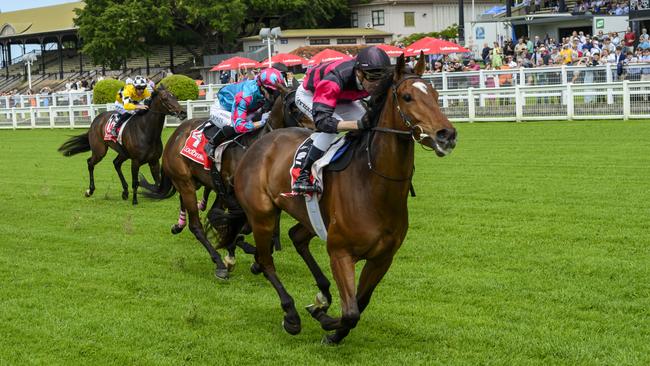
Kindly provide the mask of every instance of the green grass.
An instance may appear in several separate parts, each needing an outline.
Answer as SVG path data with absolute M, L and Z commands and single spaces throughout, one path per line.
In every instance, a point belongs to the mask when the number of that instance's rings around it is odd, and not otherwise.
M 411 224 L 408 237 L 358 325 L 340 347 L 321 346 L 322 329 L 301 309 L 303 330 L 297 337 L 286 334 L 281 327 L 282 313 L 274 290 L 266 280 L 247 271 L 252 258 L 239 253 L 238 265 L 229 283 L 217 282 L 208 255 L 188 231 L 173 237 L 168 230 L 177 217 L 177 197 L 157 203 L 143 198 L 137 208 L 121 200 L 119 182 L 111 164 L 113 152 L 96 169 L 97 190 L 91 199 L 82 197 L 87 186 L 86 155 L 64 159 L 55 150 L 73 130 L 0 131 L 0 198 L 3 222 L 0 226 L 0 364 L 213 364 L 344 365 L 351 364 L 638 365 L 650 365 L 650 260 L 649 209 L 650 123 L 646 121 L 459 124 L 459 144 L 452 155 L 442 160 L 418 148 L 415 187 L 419 197 L 409 199 Z M 275 256 L 279 274 L 300 308 L 311 302 L 316 291 L 312 278 L 285 235 L 292 220 L 284 218 L 284 250 Z M 322 242 L 313 241 L 313 251 L 331 279 Z M 330 312 L 339 314 L 338 298 Z

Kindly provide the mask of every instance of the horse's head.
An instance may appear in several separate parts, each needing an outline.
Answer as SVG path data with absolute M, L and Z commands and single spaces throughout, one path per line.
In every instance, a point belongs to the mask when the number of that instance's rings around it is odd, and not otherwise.
M 270 127 L 273 129 L 295 126 L 308 128 L 314 130 L 316 125 L 308 118 L 301 118 L 288 124 L 287 120 L 295 117 L 291 115 L 289 108 L 284 108 L 292 106 L 285 106 L 285 102 L 287 95 L 293 90 L 282 85 L 278 85 L 278 90 L 272 105 L 270 120 Z
M 399 57 L 391 79 L 386 78 L 376 92 L 385 94 L 383 100 L 388 99 L 385 103 L 393 106 L 387 113 L 393 112 L 393 118 L 388 119 L 386 127 L 410 132 L 415 141 L 434 150 L 437 155 L 441 157 L 450 154 L 456 144 L 456 130 L 442 111 L 438 103 L 439 95 L 430 83 L 421 78 L 425 68 L 424 57 L 422 53 L 413 72 L 408 72 L 405 67 L 405 61 L 403 55 Z M 375 109 L 375 118 L 378 118 L 379 111 Z M 375 94 L 372 99 L 377 99 Z
M 187 114 L 180 104 L 175 96 L 162 85 L 160 85 L 152 94 L 152 104 L 157 101 L 163 113 L 175 116 L 181 120 L 187 119 Z

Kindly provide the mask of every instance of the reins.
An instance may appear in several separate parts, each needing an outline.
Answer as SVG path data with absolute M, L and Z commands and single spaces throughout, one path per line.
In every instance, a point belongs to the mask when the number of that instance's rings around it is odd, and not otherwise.
M 390 181 L 399 182 L 410 181 L 414 175 L 415 167 L 413 164 L 411 172 L 407 177 L 401 178 L 391 177 L 377 171 L 372 162 L 371 149 L 371 144 L 374 136 L 374 132 L 380 132 L 394 134 L 400 136 L 411 136 L 410 142 L 421 141 L 426 135 L 422 132 L 422 128 L 418 124 L 414 124 L 410 119 L 401 109 L 397 95 L 397 89 L 401 83 L 407 80 L 416 79 L 424 81 L 419 75 L 407 75 L 391 86 L 394 102 L 402 120 L 409 130 L 401 130 L 382 127 L 373 127 L 369 133 L 367 133 L 366 153 L 367 157 L 367 163 L 370 171 L 381 177 Z M 420 133 L 417 139 L 414 133 L 417 127 L 420 129 Z

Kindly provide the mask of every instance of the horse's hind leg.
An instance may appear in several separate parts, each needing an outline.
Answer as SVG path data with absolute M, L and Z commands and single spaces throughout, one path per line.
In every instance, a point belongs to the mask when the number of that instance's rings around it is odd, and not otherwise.
M 93 151 L 91 157 L 87 159 L 87 163 L 89 174 L 89 181 L 90 181 L 88 190 L 85 193 L 85 197 L 91 197 L 95 190 L 94 175 L 94 167 L 103 159 L 107 152 L 106 148 L 103 144 L 100 148 L 95 151 Z
M 126 156 L 119 154 L 118 155 L 113 161 L 113 164 L 120 180 L 122 187 L 123 191 L 122 192 L 122 199 L 124 200 L 128 199 L 128 185 L 122 172 L 121 167 L 124 162 L 128 159 Z
M 295 307 L 294 301 L 284 287 L 277 275 L 274 265 L 272 254 L 272 239 L 275 228 L 276 222 L 279 218 L 277 212 L 272 212 L 271 215 L 261 218 L 259 217 L 251 219 L 256 247 L 257 248 L 255 258 L 265 276 L 275 289 L 279 296 L 281 301 L 281 306 L 285 313 L 283 324 L 285 330 L 290 334 L 294 335 L 299 333 L 301 329 L 300 318 Z
M 228 270 L 218 252 L 214 248 L 207 238 L 201 223 L 199 219 L 199 215 L 197 205 L 196 193 L 192 182 L 185 182 L 177 186 L 177 187 L 182 200 L 182 206 L 187 213 L 189 224 L 189 228 L 196 238 L 205 248 L 209 253 L 213 262 L 216 264 L 215 276 L 219 279 L 228 279 Z
M 304 261 L 310 270 L 320 291 L 316 296 L 315 303 L 307 306 L 307 309 L 316 319 L 319 312 L 326 312 L 332 302 L 332 297 L 330 291 L 330 283 L 323 273 L 320 267 L 312 255 L 309 249 L 310 240 L 314 237 L 313 233 L 301 224 L 297 224 L 289 230 L 289 235 L 297 251 Z
M 132 180 L 132 204 L 134 205 L 138 205 L 137 192 L 139 185 L 139 175 L 140 161 L 134 160 L 132 160 L 131 168 Z
M 156 186 L 159 186 L 161 182 L 161 178 L 160 165 L 159 159 L 149 163 L 150 171 L 153 179 L 154 179 Z

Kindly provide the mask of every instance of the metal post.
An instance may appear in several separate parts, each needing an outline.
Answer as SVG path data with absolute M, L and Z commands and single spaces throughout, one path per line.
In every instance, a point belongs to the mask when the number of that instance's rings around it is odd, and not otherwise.
M 267 38 L 267 42 L 268 60 L 269 68 L 273 67 L 272 66 L 271 55 L 271 37 L 269 37 Z
M 43 43 L 43 39 L 41 39 L 41 59 L 42 75 L 45 76 L 45 44 Z
M 9 68 L 11 65 L 12 58 L 11 55 L 11 41 L 10 41 L 6 43 L 7 53 L 7 65 L 8 65 L 6 70 L 7 76 L 8 79 L 9 77 Z
M 77 38 L 77 52 L 79 56 L 79 62 L 80 60 L 79 69 L 80 76 L 82 76 L 83 72 L 83 55 L 80 50 L 81 42 L 79 38 Z
M 461 46 L 465 46 L 464 25 L 464 0 L 459 0 L 459 14 L 458 35 L 458 39 L 459 43 Z
M 169 49 L 170 61 L 170 70 L 173 74 L 174 72 L 174 58 L 173 45 L 170 45 Z
M 59 59 L 59 76 L 61 80 L 62 80 L 64 76 L 63 73 L 63 54 L 61 37 L 57 37 L 57 43 Z

